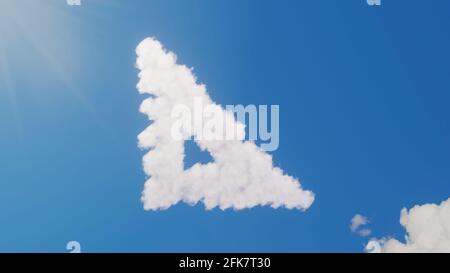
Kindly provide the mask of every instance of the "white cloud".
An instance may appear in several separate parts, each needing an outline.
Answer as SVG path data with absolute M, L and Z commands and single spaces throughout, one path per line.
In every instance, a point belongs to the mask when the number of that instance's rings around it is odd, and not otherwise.
M 225 114 L 230 115 L 211 100 L 204 85 L 198 83 L 190 68 L 177 64 L 175 54 L 166 51 L 157 39 L 147 38 L 139 44 L 136 50 L 140 81 L 137 86 L 140 93 L 150 94 L 152 96 L 144 100 L 140 108 L 141 112 L 147 114 L 153 123 L 138 136 L 139 147 L 151 149 L 143 158 L 144 171 L 149 177 L 145 184 L 142 199 L 145 209 L 150 210 L 165 209 L 182 201 L 193 205 L 202 201 L 207 209 L 218 207 L 222 209 L 232 208 L 237 209 L 251 208 L 258 205 L 269 205 L 274 208 L 282 207 L 306 210 L 314 201 L 314 194 L 310 191 L 303 190 L 296 178 L 287 175 L 279 168 L 273 166 L 272 157 L 260 149 L 252 142 L 243 142 L 241 137 L 234 140 L 195 140 L 201 149 L 209 151 L 215 162 L 207 164 L 197 164 L 184 171 L 184 141 L 171 138 L 171 128 L 174 120 L 170 113 L 173 107 L 180 104 L 193 108 L 193 98 L 201 98 L 205 105 L 213 105 Z M 240 134 L 246 134 L 241 126 Z M 199 131 L 194 129 L 193 136 Z
M 353 216 L 351 220 L 350 230 L 355 233 L 363 237 L 369 236 L 371 234 L 371 230 L 367 228 L 359 229 L 360 227 L 369 223 L 369 222 L 368 218 L 360 214 L 357 214 Z
M 362 237 L 366 237 L 370 235 L 371 234 L 371 230 L 367 228 L 363 228 L 365 229 L 359 229 L 361 230 L 357 231 L 357 234 L 361 236 Z
M 405 242 L 403 243 L 394 238 L 375 240 L 370 241 L 366 249 L 372 249 L 372 252 L 450 252 L 450 199 L 443 201 L 440 205 L 432 204 L 418 205 L 409 210 L 405 208 L 401 209 L 400 224 L 406 229 Z

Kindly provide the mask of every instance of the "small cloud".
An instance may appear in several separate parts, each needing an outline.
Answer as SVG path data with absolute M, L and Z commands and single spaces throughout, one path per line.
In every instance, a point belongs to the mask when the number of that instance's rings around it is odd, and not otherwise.
M 365 228 L 360 230 L 356 233 L 362 237 L 366 237 L 370 235 L 371 234 L 371 230 L 367 228 Z
M 402 208 L 400 218 L 400 223 L 405 229 L 406 233 L 405 238 L 405 243 L 401 242 L 394 238 L 373 239 L 369 241 L 366 247 L 366 251 L 370 249 L 370 252 L 401 253 L 428 252 L 450 252 L 450 198 L 440 204 L 431 204 L 417 205 L 410 209 Z
M 357 214 L 352 217 L 351 222 L 350 228 L 352 232 L 356 232 L 356 231 L 360 226 L 368 224 L 369 223 L 368 218 L 360 214 Z
M 352 217 L 351 221 L 350 230 L 354 233 L 358 234 L 360 236 L 365 237 L 370 235 L 371 234 L 371 230 L 367 228 L 360 229 L 360 227 L 369 223 L 369 222 L 368 218 L 360 214 L 356 214 L 356 215 Z

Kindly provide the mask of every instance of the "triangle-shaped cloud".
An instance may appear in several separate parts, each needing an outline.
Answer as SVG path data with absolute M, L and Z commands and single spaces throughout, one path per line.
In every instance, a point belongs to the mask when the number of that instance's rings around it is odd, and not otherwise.
M 188 67 L 177 64 L 175 54 L 166 51 L 158 40 L 148 37 L 140 43 L 136 50 L 140 81 L 137 86 L 140 93 L 146 93 L 152 95 L 141 103 L 140 112 L 147 114 L 152 123 L 138 137 L 140 148 L 151 149 L 143 158 L 144 171 L 149 177 L 145 184 L 142 201 L 146 210 L 166 209 L 182 201 L 192 205 L 202 201 L 207 209 L 218 207 L 222 209 L 232 208 L 236 210 L 268 205 L 274 208 L 282 207 L 306 210 L 314 202 L 314 195 L 311 191 L 303 190 L 298 180 L 283 173 L 281 169 L 273 166 L 272 157 L 250 141 L 244 141 L 244 127 L 236 121 L 233 116 L 211 100 L 204 85 L 198 84 L 196 78 Z M 238 128 L 237 137 L 232 140 L 206 140 L 196 138 L 196 143 L 204 150 L 209 152 L 215 161 L 207 164 L 196 164 L 185 171 L 183 163 L 184 157 L 184 139 L 174 139 L 172 129 L 175 121 L 172 111 L 177 105 L 183 105 L 195 112 L 193 98 L 201 99 L 204 106 L 209 106 L 220 112 Z M 198 137 L 200 130 L 194 128 L 192 132 L 183 137 Z

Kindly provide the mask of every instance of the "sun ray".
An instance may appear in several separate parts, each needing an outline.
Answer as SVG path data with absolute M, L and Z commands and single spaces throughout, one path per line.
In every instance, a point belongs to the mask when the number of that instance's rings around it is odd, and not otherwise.
M 10 39 L 14 38 L 17 40 L 25 39 L 39 54 L 43 59 L 47 65 L 57 76 L 60 81 L 67 87 L 67 91 L 71 92 L 78 101 L 102 127 L 105 127 L 105 123 L 81 88 L 76 84 L 66 67 L 64 60 L 60 60 L 48 47 L 48 40 L 41 36 L 49 33 L 53 37 L 62 33 L 68 35 L 65 31 L 66 24 L 69 17 L 71 22 L 83 23 L 67 13 L 65 10 L 61 9 L 47 1 L 31 1 L 23 0 L 18 2 L 17 5 L 9 5 L 3 6 L 4 13 L 8 16 L 1 21 L 7 21 L 7 27 L 0 27 L 0 37 L 5 36 Z M 44 21 L 39 21 L 45 28 L 36 33 L 36 28 L 30 28 L 36 18 L 31 18 L 30 13 L 32 11 L 40 15 Z M 15 98 L 14 90 L 12 88 L 13 84 L 10 77 L 8 87 L 11 99 L 17 112 L 18 107 Z M 57 37 L 62 44 L 60 48 L 67 48 L 68 53 L 71 48 L 71 44 L 62 37 Z M 7 70 L 7 63 L 3 57 L 3 71 Z M 5 57 L 8 53 L 7 50 L 2 50 Z
M 0 78 L 3 83 L 5 89 L 9 100 L 9 104 L 11 108 L 12 112 L 12 117 L 14 120 L 14 125 L 15 123 L 17 137 L 21 140 L 23 139 L 23 125 L 20 110 L 17 101 L 16 95 L 11 77 L 7 56 L 4 49 L 2 44 L 0 42 Z

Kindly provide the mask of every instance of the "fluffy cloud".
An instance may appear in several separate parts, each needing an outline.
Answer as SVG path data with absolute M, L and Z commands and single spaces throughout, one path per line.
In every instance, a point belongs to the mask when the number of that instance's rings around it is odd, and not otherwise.
M 418 205 L 409 210 L 405 208 L 401 209 L 400 224 L 406 229 L 405 244 L 393 238 L 377 240 L 373 240 L 369 242 L 366 248 L 372 252 L 391 252 L 395 253 L 414 252 L 450 252 L 450 199 L 443 201 L 440 205 L 432 204 Z
M 357 231 L 357 234 L 361 236 L 362 237 L 366 237 L 370 235 L 371 234 L 371 230 L 367 228 L 363 228 L 365 229 L 361 229 Z
M 136 50 L 137 56 L 136 66 L 140 71 L 139 76 L 138 91 L 152 95 L 142 102 L 140 112 L 147 114 L 152 123 L 138 137 L 140 147 L 151 150 L 143 157 L 143 168 L 148 177 L 143 190 L 142 201 L 146 210 L 166 209 L 182 201 L 193 205 L 202 201 L 207 209 L 218 207 L 222 209 L 232 208 L 237 209 L 251 208 L 258 205 L 269 205 L 274 208 L 282 207 L 306 210 L 313 202 L 314 196 L 311 191 L 303 190 L 298 180 L 285 174 L 280 168 L 273 166 L 272 157 L 263 151 L 252 142 L 244 141 L 242 137 L 245 133 L 242 126 L 235 121 L 234 116 L 225 111 L 211 100 L 204 85 L 198 83 L 190 68 L 177 64 L 175 54 L 164 49 L 160 42 L 152 38 L 147 38 L 139 44 Z M 184 170 L 184 140 L 173 139 L 171 131 L 174 120 L 172 110 L 176 105 L 183 105 L 194 111 L 193 98 L 201 98 L 204 105 L 211 105 L 229 117 L 239 130 L 237 138 L 232 140 L 195 140 L 201 149 L 209 151 L 215 162 L 205 164 L 196 164 L 189 169 Z M 195 127 L 192 133 L 194 137 L 200 132 Z
M 351 220 L 350 230 L 355 233 L 363 237 L 369 236 L 371 234 L 371 230 L 367 228 L 360 229 L 360 227 L 369 223 L 369 220 L 365 216 L 358 214 L 354 215 Z

